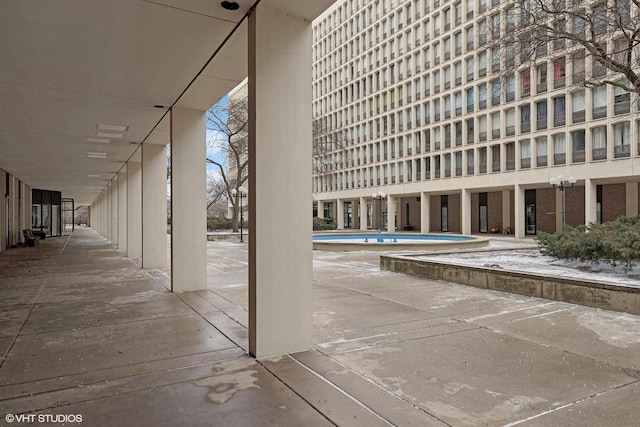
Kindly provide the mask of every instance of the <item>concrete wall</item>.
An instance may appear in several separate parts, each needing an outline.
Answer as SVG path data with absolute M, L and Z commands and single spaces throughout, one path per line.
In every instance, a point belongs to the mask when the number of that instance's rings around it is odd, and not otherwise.
M 640 288 L 601 283 L 590 282 L 583 280 L 507 271 L 483 267 L 459 266 L 431 261 L 418 260 L 410 257 L 396 256 L 380 256 L 380 269 L 436 280 L 440 280 L 482 288 L 541 298 L 640 315 Z

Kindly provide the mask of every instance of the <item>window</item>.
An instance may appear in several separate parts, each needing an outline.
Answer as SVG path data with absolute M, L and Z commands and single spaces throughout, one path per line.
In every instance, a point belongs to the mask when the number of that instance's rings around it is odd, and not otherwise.
M 491 114 L 492 136 L 493 139 L 497 139 L 500 138 L 500 112 L 496 112 L 496 113 Z
M 614 89 L 614 114 L 616 115 L 630 113 L 630 93 L 621 88 L 616 86 Z
M 598 119 L 603 118 L 607 116 L 607 85 L 602 85 L 592 89 L 593 104 L 592 115 L 592 119 Z
M 507 136 L 511 136 L 515 134 L 515 108 L 511 108 L 507 110 L 506 111 L 505 117 L 506 121 L 506 126 L 505 131 Z
M 563 126 L 566 122 L 566 102 L 565 95 L 561 95 L 553 98 L 554 111 L 554 126 Z
M 585 162 L 585 130 L 581 129 L 576 131 L 571 132 L 572 148 L 572 163 L 581 163 Z
M 561 57 L 554 60 L 553 67 L 554 65 L 554 88 L 560 88 L 565 86 L 566 68 L 565 61 L 565 57 Z
M 466 89 L 466 110 L 468 113 L 474 111 L 474 91 L 473 87 Z
M 480 110 L 486 108 L 487 104 L 487 87 L 486 83 L 481 83 L 483 84 L 478 85 L 479 106 Z
M 506 76 L 505 80 L 506 98 L 506 102 L 514 101 L 515 97 L 515 77 L 513 73 L 511 73 Z
M 466 77 L 466 81 L 469 82 L 473 80 L 474 78 L 475 71 L 474 64 L 474 57 L 472 56 L 467 58 L 466 59 L 466 72 L 467 76 Z
M 536 139 L 536 167 L 544 167 L 548 165 L 547 156 L 547 141 L 545 136 Z
M 466 155 L 467 153 L 467 175 L 473 175 L 474 173 L 474 151 L 472 148 L 471 150 L 467 150 Z
M 527 169 L 531 167 L 531 145 L 529 139 L 525 139 L 520 141 L 520 169 Z
M 584 82 L 585 78 L 585 50 L 581 50 L 576 52 L 572 55 L 573 73 L 572 71 L 572 81 L 574 84 L 577 83 Z
M 603 160 L 607 158 L 607 143 L 606 126 L 599 126 L 591 129 L 592 136 L 592 160 Z
M 486 75 L 487 71 L 487 56 L 486 51 L 482 51 L 478 54 L 479 72 L 479 76 L 482 77 Z
M 537 85 L 537 93 L 542 93 L 547 91 L 547 67 L 546 63 L 542 63 L 544 64 L 540 64 L 536 67 Z
M 527 67 L 527 69 L 520 71 L 521 91 L 521 97 L 526 97 L 530 95 L 531 91 L 530 92 L 531 86 L 530 70 Z
M 553 135 L 554 159 L 554 165 L 562 165 L 566 163 L 566 137 L 564 133 L 563 133 Z
M 572 117 L 573 123 L 584 122 L 585 120 L 585 90 L 579 90 L 572 93 Z
M 536 125 L 537 130 L 543 130 L 547 128 L 547 102 L 545 99 L 540 101 L 536 102 L 536 109 L 537 127 Z
M 500 172 L 501 168 L 501 158 L 500 145 L 496 144 L 491 147 L 492 155 L 492 172 Z
M 500 78 L 496 78 L 491 81 L 492 101 L 492 105 L 495 106 L 500 105 L 501 85 Z
M 613 125 L 614 135 L 614 158 L 630 157 L 630 122 L 624 122 L 618 123 Z
M 465 29 L 466 41 L 466 47 L 467 51 L 470 51 L 474 49 L 474 26 L 470 26 Z
M 529 132 L 531 129 L 530 124 L 531 126 L 531 117 L 530 104 L 525 104 L 520 106 L 520 132 L 522 133 Z

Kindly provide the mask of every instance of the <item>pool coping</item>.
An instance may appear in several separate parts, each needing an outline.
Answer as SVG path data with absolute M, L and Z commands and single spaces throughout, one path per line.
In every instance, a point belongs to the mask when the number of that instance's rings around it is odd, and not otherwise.
M 380 269 L 435 280 L 440 280 L 470 286 L 551 300 L 640 315 L 640 288 L 605 282 L 597 282 L 583 279 L 506 270 L 498 268 L 462 265 L 414 258 L 427 254 L 413 255 L 392 254 L 394 255 L 380 255 Z
M 487 237 L 456 234 L 430 233 L 427 234 L 415 233 L 397 233 L 395 234 L 384 234 L 385 241 L 381 243 L 377 242 L 361 242 L 313 241 L 313 249 L 327 251 L 377 251 L 435 250 L 465 248 L 463 249 L 485 247 L 491 239 Z M 466 237 L 470 240 L 448 240 L 450 241 L 439 240 L 427 241 L 429 240 L 407 242 L 399 241 L 395 242 L 389 241 L 394 236 L 400 236 L 404 234 L 409 234 L 413 235 L 417 234 L 450 237 Z M 375 232 L 368 231 L 368 232 L 359 231 L 350 234 L 375 234 Z M 351 233 L 345 232 L 334 234 L 347 235 Z M 325 235 L 317 233 L 313 235 Z

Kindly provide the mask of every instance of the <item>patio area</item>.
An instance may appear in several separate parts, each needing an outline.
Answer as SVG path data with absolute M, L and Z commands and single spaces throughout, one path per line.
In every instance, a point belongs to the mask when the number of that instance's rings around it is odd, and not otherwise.
M 142 270 L 91 229 L 79 228 L 71 236 L 47 239 L 34 248 L 17 248 L 0 255 L 0 425 L 51 424 L 102 426 L 150 425 L 157 426 L 276 426 L 406 426 L 636 426 L 640 416 L 640 316 L 422 279 L 379 270 L 379 252 L 314 252 L 314 349 L 304 352 L 260 361 L 247 356 L 247 245 L 238 242 L 208 241 L 208 291 L 169 293 L 166 271 Z

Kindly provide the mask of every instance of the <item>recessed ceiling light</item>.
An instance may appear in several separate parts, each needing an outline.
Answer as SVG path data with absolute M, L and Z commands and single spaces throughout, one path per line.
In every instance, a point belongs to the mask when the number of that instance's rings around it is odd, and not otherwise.
M 129 127 L 125 125 L 118 125 L 102 124 L 98 124 L 97 127 L 98 130 L 110 131 L 121 132 L 125 132 L 127 131 Z
M 227 10 L 235 10 L 239 9 L 239 5 L 237 2 L 233 1 L 222 1 L 221 4 L 222 7 Z
M 97 136 L 103 138 L 108 138 L 119 139 L 123 137 L 123 134 L 110 133 L 106 132 L 97 132 Z
M 105 152 L 87 152 L 87 157 L 92 158 L 101 158 L 103 159 L 107 157 L 107 153 Z
M 135 141 L 130 141 L 129 143 L 134 145 L 138 145 L 139 143 Z
M 156 104 L 155 106 L 154 104 L 154 108 L 160 109 L 164 109 L 165 107 L 165 106 L 160 104 Z
M 88 177 L 91 178 L 101 178 L 101 175 L 93 174 L 89 174 Z
M 85 139 L 86 142 L 95 143 L 104 143 L 104 144 L 112 142 L 109 139 L 105 138 L 100 138 L 90 137 Z

